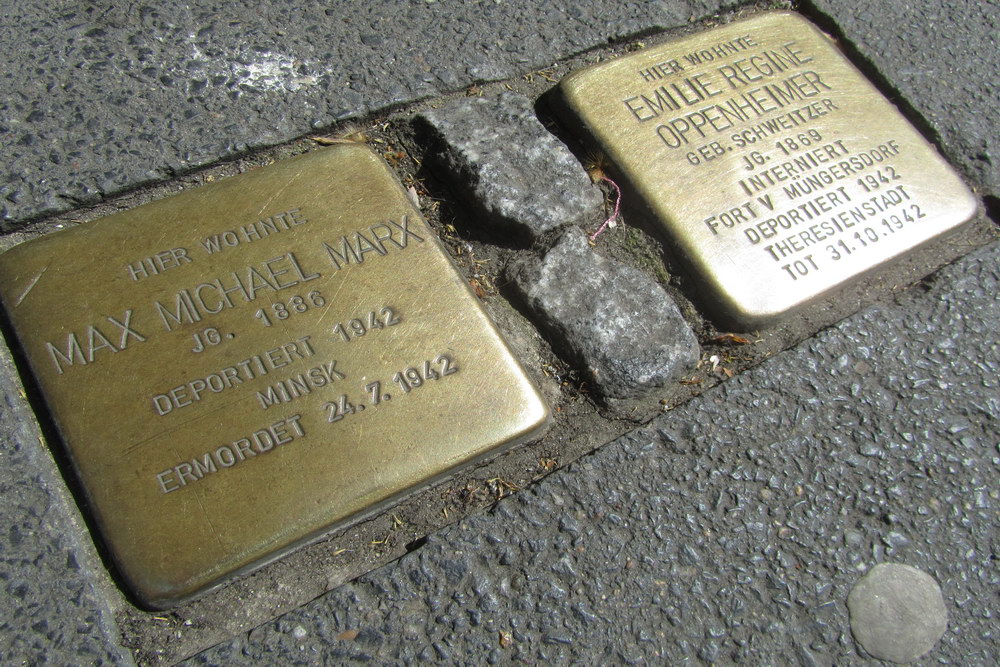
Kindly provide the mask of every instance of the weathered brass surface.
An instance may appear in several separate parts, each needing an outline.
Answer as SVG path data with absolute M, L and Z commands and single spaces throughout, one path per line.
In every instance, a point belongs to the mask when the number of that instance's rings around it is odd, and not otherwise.
M 349 145 L 320 150 L 18 246 L 0 257 L 0 296 L 92 505 L 91 509 L 125 577 L 143 601 L 154 607 L 167 607 L 344 523 L 499 447 L 536 436 L 549 420 L 548 408 L 387 166 L 365 147 Z
M 977 201 L 936 151 L 846 59 L 829 38 L 797 14 L 780 12 L 763 14 L 609 61 L 569 75 L 559 85 L 566 108 L 645 203 L 696 273 L 712 307 L 724 319 L 746 328 L 771 323 L 783 314 L 973 218 Z

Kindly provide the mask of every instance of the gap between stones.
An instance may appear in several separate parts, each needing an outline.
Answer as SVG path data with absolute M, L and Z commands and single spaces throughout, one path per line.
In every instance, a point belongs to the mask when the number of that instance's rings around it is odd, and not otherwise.
M 941 136 L 927 120 L 916 109 L 905 96 L 853 42 L 834 19 L 816 6 L 811 0 L 798 0 L 796 10 L 816 24 L 825 32 L 835 38 L 837 44 L 848 56 L 851 61 L 878 90 L 895 105 L 911 124 L 915 126 L 940 153 L 944 154 Z
M 255 627 L 308 601 L 313 597 L 422 546 L 426 535 L 464 516 L 491 507 L 501 499 L 648 420 L 664 409 L 673 408 L 728 378 L 727 371 L 703 372 L 699 383 L 689 377 L 630 413 L 612 413 L 591 400 L 577 370 L 559 356 L 506 295 L 501 277 L 506 266 L 519 257 L 546 250 L 553 238 L 543 238 L 532 248 L 506 247 L 482 236 L 465 224 L 463 211 L 445 183 L 421 167 L 428 147 L 417 139 L 409 120 L 413 114 L 461 97 L 515 90 L 535 100 L 568 72 L 617 53 L 633 50 L 645 41 L 655 44 L 704 26 L 700 24 L 632 39 L 594 50 L 512 80 L 476 85 L 449 97 L 414 103 L 277 147 L 241 155 L 207 168 L 192 170 L 165 184 L 139 187 L 113 199 L 44 220 L 20 231 L 26 237 L 102 216 L 314 148 L 313 137 L 358 128 L 367 134 L 369 144 L 390 162 L 405 185 L 417 191 L 422 211 L 475 291 L 478 283 L 482 301 L 552 405 L 556 425 L 539 442 L 518 448 L 411 497 L 389 511 L 326 538 L 196 602 L 162 615 L 146 614 L 119 598 L 114 604 L 125 641 L 143 664 L 167 664 Z M 875 300 L 886 298 L 997 236 L 993 226 L 980 219 L 962 236 L 917 252 L 901 265 L 816 306 L 780 326 L 746 337 L 750 344 L 736 343 L 703 314 L 691 280 L 679 272 L 663 241 L 653 234 L 626 198 L 623 223 L 601 235 L 597 253 L 629 265 L 653 277 L 670 294 L 701 342 L 703 362 L 716 355 L 720 366 L 736 374 L 801 341 Z M 883 90 L 901 99 L 887 82 L 844 40 L 853 61 Z M 828 32 L 839 34 L 834 23 L 805 2 L 800 9 Z M 314 581 L 283 597 L 274 591 L 305 574 Z M 905 101 L 901 109 L 927 136 L 937 137 Z M 1000 205 L 994 196 L 985 197 L 986 210 L 995 221 L 1000 220 Z M 241 621 L 231 614 L 234 599 L 249 608 Z M 561 139 L 568 133 L 559 127 L 554 133 Z

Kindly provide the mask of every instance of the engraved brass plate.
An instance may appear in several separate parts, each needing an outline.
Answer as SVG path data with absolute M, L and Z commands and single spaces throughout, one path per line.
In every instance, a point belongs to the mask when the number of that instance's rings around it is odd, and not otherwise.
M 648 207 L 694 271 L 714 310 L 726 320 L 746 329 L 766 324 L 875 267 L 967 222 L 976 214 L 976 200 L 937 152 L 844 57 L 830 39 L 796 13 L 766 13 L 606 62 L 569 75 L 559 85 L 567 109 Z
M 0 296 L 120 569 L 143 602 L 155 607 L 168 607 L 255 566 L 498 448 L 536 436 L 550 419 L 546 405 L 387 166 L 365 147 L 350 145 L 319 150 L 18 246 L 0 257 Z

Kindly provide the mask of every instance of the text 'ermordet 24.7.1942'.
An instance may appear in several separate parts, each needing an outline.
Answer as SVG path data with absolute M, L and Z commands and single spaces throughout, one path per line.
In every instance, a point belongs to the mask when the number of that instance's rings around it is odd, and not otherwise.
M 316 151 L 23 244 L 0 256 L 0 297 L 37 384 L 80 479 L 91 512 L 125 580 L 145 605 L 168 608 L 250 569 L 480 457 L 539 434 L 549 421 L 548 408 L 387 166 L 364 146 L 345 145 Z

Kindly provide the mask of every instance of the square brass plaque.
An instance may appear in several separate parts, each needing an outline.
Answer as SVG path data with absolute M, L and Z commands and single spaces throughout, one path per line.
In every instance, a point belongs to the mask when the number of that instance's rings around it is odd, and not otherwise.
M 938 153 L 844 57 L 828 37 L 795 13 L 766 13 L 606 62 L 569 75 L 559 85 L 567 109 L 648 207 L 694 270 L 714 310 L 726 320 L 747 329 L 765 324 L 875 267 L 969 221 L 976 213 L 977 201 Z
M 548 424 L 548 408 L 387 166 L 364 146 L 349 145 L 319 150 L 18 246 L 0 257 L 0 288 L 3 304 L 85 489 L 93 513 L 124 576 L 146 605 L 168 607 L 287 551 L 499 447 L 534 437 Z

